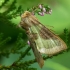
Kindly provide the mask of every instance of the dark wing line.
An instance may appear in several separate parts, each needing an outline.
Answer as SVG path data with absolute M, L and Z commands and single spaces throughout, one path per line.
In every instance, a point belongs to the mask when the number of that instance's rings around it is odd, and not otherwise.
M 50 44 L 53 45 L 52 42 L 53 44 L 53 40 L 56 45 L 55 41 L 52 39 L 52 37 L 46 32 L 50 32 L 47 30 L 48 31 L 44 30 L 41 31 L 40 27 L 41 28 L 40 26 L 36 26 L 36 28 L 38 31 L 41 38 L 40 31 L 41 33 L 44 37 L 45 39 L 43 40 L 47 40 L 51 39 L 51 43 Z M 47 49 L 43 42 L 42 40 L 42 42 L 43 44 L 46 49 Z M 48 46 L 49 49 L 50 47 L 48 43 L 46 42 Z M 52 49 L 54 46 L 51 46 Z M 57 48 L 56 50 L 58 51 Z M 44 27 L 44 26 L 43 25 L 43 27 Z M 47 28 L 46 27 L 46 29 L 47 29 Z
M 45 33 L 44 31 L 40 31 L 41 29 L 40 28 L 42 27 L 36 26 L 37 31 L 38 30 L 40 37 L 43 36 L 45 40 L 47 39 L 51 37 L 50 36 L 46 34 Z M 41 40 L 45 48 L 47 47 L 44 45 L 44 44 L 42 40 Z M 48 44 L 48 48 L 51 48 L 49 46 Z M 46 43 L 47 43 L 48 42 L 46 42 Z M 45 39 L 45 38 L 46 38 L 46 39 Z

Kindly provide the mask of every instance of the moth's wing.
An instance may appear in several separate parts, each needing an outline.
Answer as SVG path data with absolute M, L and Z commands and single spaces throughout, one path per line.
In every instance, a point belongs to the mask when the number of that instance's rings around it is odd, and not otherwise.
M 31 20 L 31 21 L 33 24 L 30 29 L 32 33 L 34 33 L 35 36 L 33 37 L 36 37 L 34 41 L 35 41 L 36 45 L 37 48 L 39 52 L 44 54 L 53 55 L 58 53 L 62 51 L 67 49 L 67 47 L 63 40 L 53 33 L 47 28 L 43 25 L 37 20 Z
M 41 68 L 43 67 L 44 63 L 44 62 L 43 58 L 41 54 L 38 50 L 36 46 L 36 44 L 34 40 L 34 35 L 32 31 L 30 30 L 29 34 L 28 32 L 28 36 L 30 44 L 30 45 L 34 53 L 36 59 Z

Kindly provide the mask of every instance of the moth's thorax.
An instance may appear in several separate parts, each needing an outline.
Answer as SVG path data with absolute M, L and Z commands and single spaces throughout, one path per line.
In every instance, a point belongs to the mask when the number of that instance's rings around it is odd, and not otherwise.
M 25 11 L 21 16 L 21 18 L 25 18 L 31 15 L 31 13 L 29 11 Z
M 38 19 L 33 15 L 31 15 L 33 14 L 28 11 L 25 11 L 24 14 L 21 15 L 21 20 L 27 24 L 27 25 L 32 26 L 34 24 L 38 24 L 37 20 L 38 22 Z

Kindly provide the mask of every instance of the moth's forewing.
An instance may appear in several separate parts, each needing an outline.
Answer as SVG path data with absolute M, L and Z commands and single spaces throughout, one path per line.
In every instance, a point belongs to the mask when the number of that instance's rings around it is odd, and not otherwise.
M 27 11 L 22 15 L 21 20 L 23 23 L 21 24 L 20 22 L 20 24 L 24 29 L 25 27 L 25 29 L 27 32 L 28 36 L 30 40 L 31 45 L 32 44 L 31 48 L 32 47 L 34 53 L 37 60 L 39 64 L 39 65 L 43 65 L 44 61 L 43 63 L 42 55 L 41 57 L 40 53 L 51 55 L 52 55 L 56 54 L 62 51 L 67 49 L 67 47 L 63 40 L 61 39 L 53 33 L 47 28 L 39 22 L 37 18 L 29 12 Z M 42 62 L 39 61 L 41 61 L 42 59 Z
M 39 52 L 44 54 L 53 55 L 58 53 L 62 51 L 67 49 L 67 47 L 63 40 L 53 33 L 47 28 L 43 25 L 41 24 L 37 24 L 39 25 L 35 25 L 31 27 L 31 31 L 32 29 L 33 33 L 36 33 L 37 37 L 37 39 L 35 39 L 36 46 Z
M 36 39 L 34 40 L 36 44 L 36 46 L 39 52 L 44 54 L 53 55 L 58 53 L 62 51 L 67 49 L 67 47 L 64 41 L 56 35 L 53 33 L 51 31 L 38 21 L 39 20 L 35 18 L 37 17 L 32 16 L 29 18 L 31 26 L 30 29 L 30 31 L 35 34 Z

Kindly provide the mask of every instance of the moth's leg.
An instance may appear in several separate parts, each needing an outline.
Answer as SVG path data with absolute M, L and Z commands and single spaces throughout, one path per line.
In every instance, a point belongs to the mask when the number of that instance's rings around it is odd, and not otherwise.
M 45 25 L 45 26 L 54 28 L 54 27 L 49 25 Z

